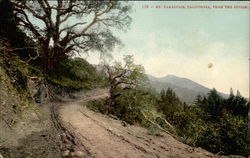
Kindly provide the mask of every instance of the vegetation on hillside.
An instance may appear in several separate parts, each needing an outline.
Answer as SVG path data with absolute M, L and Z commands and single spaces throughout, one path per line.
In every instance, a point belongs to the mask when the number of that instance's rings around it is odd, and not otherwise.
M 247 156 L 249 153 L 249 142 L 247 124 L 247 113 L 249 108 L 246 99 L 238 95 L 235 96 L 232 92 L 229 98 L 225 99 L 219 95 L 217 91 L 214 89 L 209 92 L 208 97 L 201 98 L 199 95 L 195 104 L 189 105 L 182 105 L 179 103 L 175 104 L 176 107 L 181 105 L 182 108 L 177 108 L 170 113 L 166 113 L 165 116 L 176 127 L 178 135 L 182 136 L 185 142 L 192 145 L 201 147 L 215 153 L 239 155 L 243 155 Z M 164 108 L 168 107 L 171 111 L 173 105 L 168 103 L 169 99 L 166 99 Z M 170 100 L 177 100 L 174 96 Z M 161 96 L 162 100 L 165 99 Z
M 66 87 L 77 90 L 84 89 L 91 89 L 100 87 L 105 87 L 107 84 L 107 78 L 103 72 L 99 71 L 97 71 L 95 67 L 90 64 L 85 60 L 81 58 L 70 58 L 62 61 L 58 64 L 56 66 L 54 70 L 49 77 L 50 80 L 57 84 L 61 86 Z
M 157 94 L 152 90 L 146 87 L 141 86 L 122 93 L 123 94 L 115 99 L 115 103 L 111 109 L 111 114 L 128 123 L 135 124 L 145 127 L 151 130 L 159 129 L 173 134 L 179 136 L 180 140 L 190 145 L 203 148 L 211 152 L 226 155 L 242 155 L 246 156 L 250 154 L 249 142 L 250 144 L 248 125 L 248 120 L 247 115 L 249 107 L 249 103 L 247 103 L 246 99 L 239 95 L 239 93 L 235 96 L 232 92 L 227 99 L 221 97 L 215 89 L 211 90 L 207 97 L 202 98 L 199 96 L 194 104 L 187 105 L 186 102 L 182 103 L 172 89 L 162 90 L 160 94 Z M 89 102 L 89 107 L 99 111 L 104 112 L 105 100 Z
M 113 109 L 117 104 L 117 98 L 128 95 L 128 92 L 131 92 L 132 90 L 136 90 L 140 87 L 144 86 L 145 85 L 146 75 L 145 77 L 143 66 L 134 64 L 133 57 L 129 55 L 128 56 L 124 56 L 124 64 L 123 64 L 119 62 L 115 62 L 113 66 L 111 66 L 105 63 L 104 66 L 105 71 L 108 79 L 109 93 L 110 96 L 106 103 L 106 113 L 109 113 L 111 108 Z

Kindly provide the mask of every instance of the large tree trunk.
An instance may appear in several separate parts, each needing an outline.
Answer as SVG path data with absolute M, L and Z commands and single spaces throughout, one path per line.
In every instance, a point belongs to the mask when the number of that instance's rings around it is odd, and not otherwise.
M 111 98 L 108 98 L 105 103 L 105 113 L 106 115 L 110 113 L 110 107 L 112 106 L 112 102 Z
M 105 107 L 105 114 L 109 114 L 110 112 L 110 110 L 113 106 L 114 108 L 115 102 L 115 101 L 120 95 L 121 97 L 121 93 L 118 93 L 118 95 L 115 91 L 115 87 L 111 86 L 110 91 L 109 90 L 110 97 L 106 100 Z
M 54 54 L 56 53 L 52 53 L 51 50 L 47 49 L 48 50 L 44 50 L 44 55 L 45 53 L 44 60 L 44 66 L 43 64 L 44 68 L 44 72 L 46 76 L 50 75 L 50 74 L 53 70 L 54 69 L 56 64 L 57 64 L 58 60 L 58 57 Z
M 45 59 L 46 61 L 45 60 L 46 64 L 46 73 L 49 74 L 51 73 L 57 63 L 57 58 L 53 56 L 51 57 L 49 57 Z
M 106 100 L 105 107 L 105 114 L 109 114 L 110 112 L 110 108 L 114 105 L 114 101 L 116 97 L 114 93 L 114 92 L 112 85 L 109 91 L 110 97 Z
M 44 72 L 47 77 L 53 70 L 60 59 L 60 56 L 59 58 L 57 51 L 58 53 L 58 49 L 54 48 L 55 49 L 44 49 L 44 55 L 45 53 L 44 60 Z

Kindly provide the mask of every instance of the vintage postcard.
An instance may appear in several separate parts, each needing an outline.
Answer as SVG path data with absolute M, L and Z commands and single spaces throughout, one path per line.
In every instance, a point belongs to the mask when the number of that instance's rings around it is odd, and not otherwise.
M 80 0 L 0 0 L 0 158 L 138 158 L 173 158 L 250 157 L 249 67 L 250 21 L 249 1 L 132 1 L 106 0 L 102 1 Z

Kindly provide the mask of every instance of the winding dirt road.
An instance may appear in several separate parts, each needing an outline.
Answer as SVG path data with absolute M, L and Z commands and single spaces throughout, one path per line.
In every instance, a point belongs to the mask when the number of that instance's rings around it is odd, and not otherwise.
M 107 158 L 137 158 L 144 157 L 151 158 L 155 157 L 168 158 L 176 158 L 201 157 L 199 158 L 208 157 L 219 157 L 200 148 L 193 148 L 178 141 L 171 136 L 163 132 L 160 137 L 148 134 L 147 130 L 136 126 L 127 125 L 125 126 L 121 121 L 113 119 L 107 116 L 92 111 L 83 106 L 88 101 L 105 97 L 106 93 L 101 95 L 98 95 L 89 97 L 77 102 L 63 104 L 57 107 L 57 116 L 60 122 L 60 125 L 66 132 L 61 134 L 64 145 L 62 145 L 62 157 L 84 157 Z M 68 141 L 71 141 L 71 145 L 69 145 Z

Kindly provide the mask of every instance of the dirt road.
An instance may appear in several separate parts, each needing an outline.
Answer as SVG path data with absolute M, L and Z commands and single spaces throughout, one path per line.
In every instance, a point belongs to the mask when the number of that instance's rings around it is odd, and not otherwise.
M 217 156 L 202 149 L 198 148 L 193 148 L 176 140 L 171 136 L 165 133 L 163 133 L 159 136 L 150 135 L 147 130 L 136 126 L 126 125 L 125 127 L 122 122 L 92 111 L 81 105 L 90 100 L 105 97 L 106 94 L 89 97 L 80 101 L 72 103 L 68 103 L 58 106 L 57 111 L 60 124 L 66 131 L 61 136 L 68 140 L 62 140 L 66 145 L 62 146 L 62 153 L 63 157 L 84 157 L 107 158 L 124 158 L 126 157 L 131 158 L 146 157 L 150 158 L 157 157 L 167 158 L 180 157 L 186 158 L 191 157 L 217 157 Z M 71 147 L 67 147 L 67 142 L 71 140 Z

